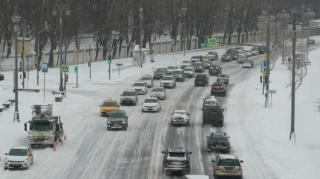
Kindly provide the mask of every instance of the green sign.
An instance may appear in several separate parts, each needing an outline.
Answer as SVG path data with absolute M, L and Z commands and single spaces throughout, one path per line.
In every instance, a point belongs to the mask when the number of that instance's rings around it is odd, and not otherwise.
M 267 85 L 267 83 L 264 83 L 265 88 Z
M 88 62 L 88 67 L 91 67 L 91 62 Z
M 210 47 L 214 47 L 218 46 L 217 38 L 209 38 L 208 41 L 208 46 Z
M 204 43 L 201 43 L 201 47 L 204 47 Z
M 76 67 L 78 66 L 74 67 L 74 72 L 77 73 L 78 73 L 78 67 Z

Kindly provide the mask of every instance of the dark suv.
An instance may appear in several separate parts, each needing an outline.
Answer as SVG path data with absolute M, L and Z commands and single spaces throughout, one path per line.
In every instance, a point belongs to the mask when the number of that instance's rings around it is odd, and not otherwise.
M 224 117 L 223 112 L 225 110 L 220 108 L 222 107 L 215 105 L 217 106 L 204 106 L 202 110 L 203 110 L 203 126 L 207 123 L 213 124 L 211 125 L 213 126 L 223 126 Z
M 257 50 L 258 48 L 259 54 L 264 54 L 266 50 L 266 47 L 264 46 L 256 46 Z
M 193 65 L 195 72 L 200 72 L 200 73 L 204 72 L 204 67 L 202 62 L 195 62 Z
M 232 56 L 232 60 L 237 60 L 237 54 L 238 50 L 234 48 L 229 48 L 226 52 L 226 54 L 230 54 Z
M 167 75 L 167 69 L 165 68 L 157 68 L 153 75 L 153 79 L 160 79 L 164 76 Z
M 209 76 L 216 76 L 222 73 L 222 68 L 221 67 L 217 65 L 211 64 L 211 65 L 208 71 Z
M 111 112 L 108 118 L 107 125 L 107 130 L 114 129 L 122 129 L 126 130 L 128 126 L 128 118 L 125 111 L 123 110 L 116 110 Z
M 190 154 L 192 154 L 192 152 L 190 152 L 187 150 L 183 148 L 170 148 L 165 151 L 162 151 L 163 155 L 164 153 L 163 162 L 163 172 L 165 172 L 167 174 L 171 174 L 171 172 L 182 172 L 186 174 L 190 173 Z
M 205 74 L 197 74 L 195 78 L 194 85 L 197 86 L 199 85 L 204 86 L 208 86 L 209 82 L 209 77 Z
M 215 151 L 230 152 L 230 143 L 228 139 L 231 138 L 227 136 L 226 133 L 218 132 L 212 132 L 209 136 L 205 137 L 207 138 L 207 150 L 208 152 Z

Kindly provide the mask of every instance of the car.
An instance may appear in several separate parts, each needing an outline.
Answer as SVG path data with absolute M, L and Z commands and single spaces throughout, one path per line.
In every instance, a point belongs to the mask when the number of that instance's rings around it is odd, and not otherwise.
M 244 47 L 242 46 L 238 46 L 234 48 L 239 52 L 244 51 Z
M 191 152 L 184 148 L 169 148 L 166 150 L 161 152 L 164 154 L 163 161 L 163 172 L 164 172 L 168 175 L 172 173 L 173 172 L 181 172 L 187 174 L 191 173 L 190 172 L 191 161 L 190 160 L 192 152 Z
M 128 127 L 128 116 L 127 116 L 125 111 L 123 110 L 114 110 L 116 111 L 112 111 L 109 116 L 107 122 L 107 130 L 114 129 L 121 129 L 126 130 Z
M 239 56 L 242 56 L 247 57 L 245 51 L 239 51 L 241 52 L 237 52 L 237 60 L 239 60 Z
M 225 61 L 230 62 L 231 62 L 233 57 L 232 56 L 231 54 L 225 54 L 227 53 L 223 54 L 221 58 L 221 62 L 227 62 Z
M 199 72 L 201 73 L 205 71 L 203 70 L 205 70 L 202 62 L 195 62 L 193 65 L 194 68 L 196 73 Z
M 211 86 L 211 95 L 215 95 L 213 96 L 219 95 L 226 96 L 227 94 L 227 87 L 224 82 L 214 82 Z
M 308 42 L 309 45 L 315 45 L 315 40 L 313 39 L 309 39 Z
M 180 81 L 181 82 L 185 81 L 185 78 L 184 73 L 182 69 L 175 69 L 177 70 L 173 70 L 172 76 L 174 77 L 177 82 Z
M 221 154 L 217 156 L 215 160 L 212 160 L 213 164 L 214 162 L 213 169 L 213 175 L 215 178 L 230 177 L 235 177 L 239 179 L 242 179 L 243 173 L 243 172 L 241 164 L 243 161 L 238 159 L 240 158 L 236 155 L 225 154 Z
M 189 126 L 189 119 L 190 113 L 186 112 L 188 111 L 182 110 L 175 110 L 172 114 L 171 112 L 172 117 L 171 115 L 171 123 L 172 127 L 174 125 L 182 125 Z
M 154 86 L 154 81 L 152 76 L 150 75 L 144 75 L 140 78 L 140 82 L 141 81 L 145 82 L 148 88 L 150 88 Z
M 201 58 L 203 57 L 200 56 L 192 56 L 191 59 L 192 64 L 194 64 L 196 62 L 201 62 Z
M 206 54 L 209 55 L 214 58 L 209 59 L 212 61 L 218 60 L 219 58 L 219 56 L 217 52 L 215 51 L 210 51 Z
M 176 79 L 172 76 L 163 76 L 160 82 L 160 87 L 171 88 L 175 88 L 176 86 Z
M 243 63 L 249 59 L 247 57 L 242 55 L 238 55 L 237 60 L 238 58 L 237 63 Z
M 251 53 L 250 50 L 244 50 L 245 54 L 245 56 L 249 57 L 253 55 Z
M 149 97 L 145 98 L 145 99 L 142 105 L 142 112 L 159 112 L 161 109 L 161 102 L 157 99 L 159 98 L 152 97 Z
M 215 151 L 228 152 L 226 153 L 230 152 L 230 143 L 228 139 L 231 138 L 227 136 L 226 133 L 220 132 L 211 132 L 209 136 L 205 137 L 207 138 L 207 151 L 210 152 Z
M 2 74 L 0 74 L 0 81 L 3 81 L 4 79 L 4 75 Z
M 181 69 L 183 69 L 187 67 L 191 67 L 192 65 L 191 61 L 189 60 L 186 60 L 182 61 L 182 62 L 180 66 Z
M 251 55 L 251 56 L 258 55 L 259 55 L 259 50 L 254 47 L 253 48 L 252 47 L 250 51 Z
M 267 48 L 265 47 L 267 46 L 258 45 L 260 46 L 255 46 L 256 50 L 257 48 L 259 52 L 259 54 L 264 54 Z
M 153 79 L 160 79 L 165 75 L 167 75 L 167 68 L 157 68 L 155 72 L 154 70 Z
M 115 110 L 119 110 L 120 106 L 116 100 L 108 99 L 110 100 L 104 100 L 103 104 L 101 105 L 100 106 L 100 116 L 109 116 L 111 112 Z
M 183 73 L 184 71 L 184 76 L 190 78 L 196 77 L 195 76 L 195 71 L 193 67 L 186 67 L 185 69 L 184 67 Z
M 219 103 L 220 99 L 218 99 L 214 96 L 208 96 L 204 98 L 203 99 L 203 104 L 202 108 L 205 106 L 217 106 L 221 105 Z
M 212 178 L 208 175 L 185 175 L 181 178 L 184 179 L 210 179 Z
M 237 55 L 238 49 L 233 48 L 229 48 L 228 50 L 227 48 L 226 54 L 230 54 L 232 56 L 232 60 L 237 60 Z
M 4 167 L 5 170 L 8 169 L 18 168 L 23 169 L 29 169 L 29 167 L 33 164 L 34 158 L 33 150 L 29 147 L 23 146 L 19 146 L 15 147 L 12 147 L 9 152 L 4 154 L 6 155 Z
M 168 66 L 167 69 L 167 75 L 172 75 L 173 70 L 178 69 L 179 69 L 178 66 Z
M 253 68 L 254 66 L 254 62 L 250 60 L 243 62 L 242 65 L 243 68 Z
M 229 84 L 229 79 L 230 79 L 229 75 L 225 74 L 219 74 L 217 77 L 217 82 L 221 82 L 225 84 L 227 87 Z
M 217 76 L 222 73 L 222 68 L 218 65 L 216 65 L 212 64 L 208 71 L 208 75 L 211 76 Z
M 133 90 L 127 89 L 128 90 L 124 90 L 120 96 L 121 96 L 120 99 L 120 105 L 129 104 L 131 104 L 136 105 L 138 102 L 138 97 L 137 93 Z
M 150 97 L 153 97 L 164 100 L 165 98 L 166 100 L 166 89 L 165 91 L 164 87 L 155 87 L 151 90 L 150 95 Z
M 209 82 L 209 77 L 205 74 L 197 74 L 195 78 L 194 85 L 195 86 L 200 86 L 198 85 L 204 86 L 208 86 Z
M 211 61 L 203 61 L 202 63 L 203 65 L 204 70 L 205 69 L 209 69 L 211 65 Z
M 133 90 L 138 94 L 143 95 L 141 94 L 146 94 L 147 92 L 147 86 L 145 82 L 140 80 L 141 81 L 138 81 L 134 82 L 132 86 L 132 90 Z
M 202 117 L 203 121 L 202 125 L 205 126 L 205 124 L 209 123 L 210 124 L 214 127 L 216 126 L 221 127 L 223 126 L 224 118 L 223 111 L 225 110 L 220 107 L 221 106 L 215 105 L 216 106 L 211 105 L 207 105 L 202 108 L 203 113 Z

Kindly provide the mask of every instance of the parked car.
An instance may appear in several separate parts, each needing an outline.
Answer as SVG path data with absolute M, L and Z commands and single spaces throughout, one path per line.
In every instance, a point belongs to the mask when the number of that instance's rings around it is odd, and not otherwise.
M 236 177 L 240 179 L 242 178 L 243 174 L 241 163 L 243 163 L 243 161 L 238 159 L 240 158 L 236 155 L 225 154 L 221 154 L 217 156 L 215 160 L 212 160 L 213 164 L 214 162 L 213 169 L 213 175 L 215 178 L 228 177 Z
M 104 100 L 103 104 L 101 105 L 100 106 L 100 116 L 109 116 L 111 112 L 115 110 L 119 110 L 120 105 L 118 103 L 116 100 L 108 99 L 110 100 Z
M 216 76 L 222 73 L 222 68 L 220 66 L 212 64 L 209 70 L 208 71 L 208 75 L 211 76 Z
M 152 97 L 149 97 L 145 98 L 145 99 L 142 105 L 142 112 L 159 112 L 161 109 L 161 102 L 157 99 L 159 98 Z
M 309 39 L 308 42 L 309 45 L 315 45 L 315 40 L 313 39 Z
M 0 81 L 3 81 L 4 79 L 4 75 L 2 74 L 0 74 Z
M 225 74 L 219 74 L 217 77 L 217 82 L 221 82 L 228 86 L 229 84 L 229 79 L 230 79 L 229 75 Z
M 182 62 L 180 66 L 181 69 L 183 69 L 187 67 L 191 67 L 192 65 L 191 61 L 189 60 L 186 60 L 182 61 Z
M 161 79 L 160 83 L 160 87 L 171 88 L 175 88 L 176 86 L 176 81 L 174 77 L 172 76 L 165 76 Z
M 254 62 L 250 60 L 243 62 L 242 65 L 243 68 L 253 68 L 254 66 Z
M 156 87 L 152 88 L 152 89 L 150 93 L 150 97 L 153 97 L 164 100 L 165 98 L 166 100 L 166 89 L 165 91 L 164 87 Z
M 192 153 L 193 152 L 189 152 L 187 149 L 181 148 L 169 148 L 165 151 L 162 151 L 163 155 L 164 153 L 163 162 L 163 172 L 164 172 L 168 175 L 172 173 L 170 172 L 182 172 L 186 174 L 189 174 L 190 172 L 190 166 L 191 162 L 190 160 L 190 156 Z
M 230 143 L 228 139 L 231 138 L 227 136 L 226 133 L 220 132 L 211 132 L 209 136 L 207 136 L 207 150 L 208 152 L 217 151 L 226 152 L 230 152 Z
M 178 69 L 179 69 L 178 66 L 168 66 L 167 69 L 167 75 L 172 75 L 173 70 Z
M 145 82 L 148 88 L 150 88 L 154 86 L 154 81 L 152 76 L 150 75 L 143 75 L 140 79 L 140 80 Z
M 212 61 L 214 61 L 219 59 L 219 56 L 217 52 L 215 51 L 209 51 L 208 54 L 209 55 L 213 58 L 209 59 Z
M 188 111 L 182 110 L 176 110 L 172 113 L 171 114 L 171 125 L 182 125 L 189 126 L 189 119 L 190 113 L 186 112 Z
M 194 85 L 195 86 L 201 85 L 202 86 L 208 86 L 209 82 L 209 77 L 205 74 L 197 74 L 195 78 Z
M 184 73 L 182 69 L 175 69 L 177 70 L 173 70 L 172 76 L 174 77 L 176 81 L 180 81 L 181 82 L 185 81 L 185 78 Z
M 5 153 L 6 157 L 5 159 L 4 168 L 5 170 L 8 169 L 18 168 L 23 169 L 28 169 L 33 163 L 34 159 L 33 150 L 29 147 L 23 146 L 20 146 L 16 147 L 12 147 L 9 152 L 10 153 Z
M 153 79 L 160 79 L 165 75 L 167 75 L 167 69 L 165 68 L 157 68 L 156 71 L 154 71 Z
M 116 111 L 112 111 L 109 116 L 107 122 L 107 130 L 114 129 L 121 129 L 126 130 L 128 126 L 128 116 L 127 116 L 125 111 L 123 110 L 114 110 Z
M 133 90 L 138 94 L 143 95 L 141 94 L 146 94 L 147 92 L 147 86 L 145 82 L 143 81 L 136 81 L 138 82 L 134 82 L 132 86 L 132 90 Z
M 202 62 L 195 62 L 193 65 L 194 68 L 196 73 L 199 72 L 201 73 L 205 71 L 203 70 L 205 70 Z
M 231 54 L 223 54 L 221 58 L 221 62 L 223 62 L 228 61 L 226 62 L 231 62 L 233 57 L 232 56 Z
M 193 67 L 186 67 L 185 69 L 184 67 L 183 73 L 184 71 L 184 76 L 190 78 L 196 77 L 195 76 L 195 71 Z
M 219 95 L 226 96 L 227 94 L 227 86 L 222 82 L 214 82 L 211 86 L 211 95 Z
M 132 104 L 136 105 L 138 102 L 138 98 L 137 93 L 133 90 L 132 90 L 126 89 L 128 90 L 124 90 L 120 96 L 121 96 L 120 99 L 120 105 L 128 104 Z

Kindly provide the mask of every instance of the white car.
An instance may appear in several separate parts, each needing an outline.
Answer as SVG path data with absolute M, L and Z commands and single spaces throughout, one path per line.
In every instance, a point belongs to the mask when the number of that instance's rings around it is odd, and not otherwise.
M 195 77 L 195 71 L 193 67 L 188 67 L 184 68 L 184 76 L 190 78 L 191 78 Z
M 253 68 L 254 66 L 254 62 L 249 60 L 242 63 L 242 68 Z
M 158 99 L 158 98 L 153 97 L 149 97 L 145 99 L 142 105 L 142 112 L 159 112 L 161 109 L 161 103 Z
M 4 169 L 18 168 L 27 169 L 33 164 L 34 157 L 33 155 L 33 151 L 31 148 L 23 146 L 18 146 L 20 147 L 12 147 L 9 152 L 4 154 L 8 156 L 5 158 L 5 162 Z
M 184 110 L 175 110 L 174 113 L 171 113 L 172 117 L 171 118 L 171 125 L 182 125 L 189 126 L 189 119 L 190 113 L 189 113 Z
M 183 68 L 188 67 L 192 66 L 192 64 L 190 60 L 186 60 L 182 61 L 182 62 L 180 66 L 181 69 L 185 69 Z
M 249 51 L 251 50 L 244 50 L 246 56 L 248 57 L 252 56 L 251 52 Z
M 172 76 L 164 76 L 160 81 L 160 87 L 175 88 L 176 86 L 176 81 L 174 77 Z
M 148 75 L 143 75 L 140 80 L 145 82 L 148 88 L 150 88 L 154 86 L 154 81 L 152 76 Z
M 132 90 L 133 90 L 138 94 L 146 94 L 147 92 L 147 86 L 145 82 L 143 81 L 137 81 L 139 82 L 135 82 L 132 86 Z
M 167 73 L 168 75 L 172 75 L 173 70 L 178 69 L 179 69 L 178 66 L 168 66 L 167 69 Z
M 150 97 L 153 97 L 164 100 L 165 98 L 166 100 L 166 89 L 165 91 L 164 87 L 155 87 L 151 90 L 150 95 Z

